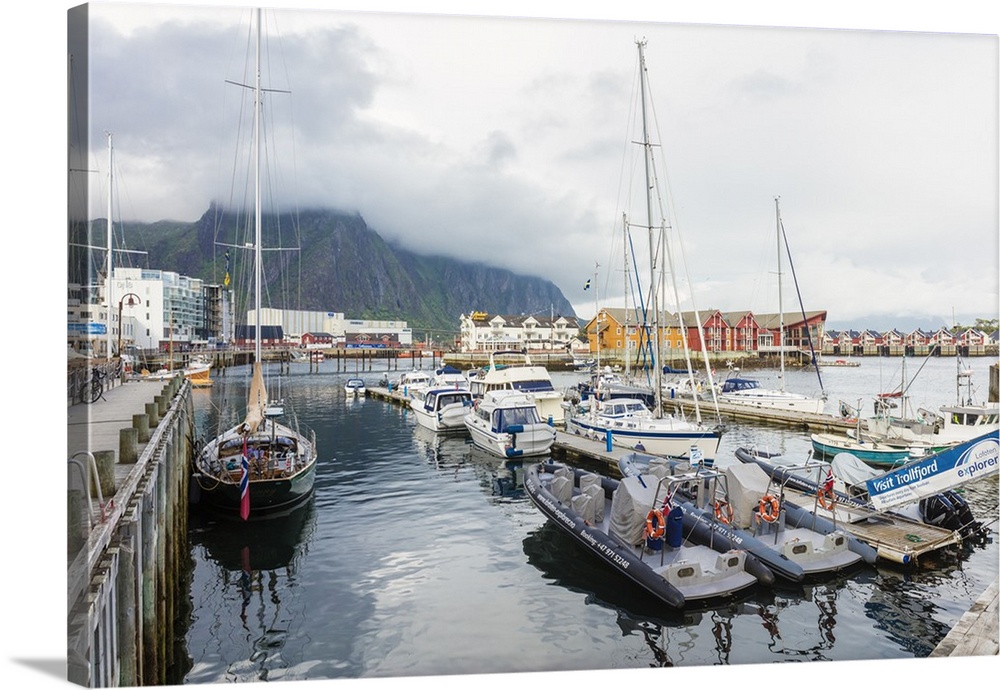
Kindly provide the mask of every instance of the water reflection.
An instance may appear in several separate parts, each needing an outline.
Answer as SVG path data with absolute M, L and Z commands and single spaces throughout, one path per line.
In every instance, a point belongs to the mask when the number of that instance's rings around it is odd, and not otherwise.
M 186 680 L 233 681 L 268 680 L 275 671 L 285 672 L 294 663 L 282 656 L 290 631 L 300 625 L 304 613 L 297 607 L 286 605 L 296 598 L 299 567 L 308 550 L 316 519 L 314 500 L 310 500 L 289 513 L 244 522 L 225 518 L 205 511 L 193 511 L 190 520 L 190 537 L 192 549 L 202 555 L 201 562 L 210 566 L 207 573 L 194 573 L 196 581 L 204 577 L 215 578 L 215 594 L 192 612 L 192 619 L 208 618 L 217 620 L 218 628 L 228 630 L 222 640 L 203 640 L 203 648 L 189 644 L 191 668 Z M 227 659 L 221 669 L 214 660 Z

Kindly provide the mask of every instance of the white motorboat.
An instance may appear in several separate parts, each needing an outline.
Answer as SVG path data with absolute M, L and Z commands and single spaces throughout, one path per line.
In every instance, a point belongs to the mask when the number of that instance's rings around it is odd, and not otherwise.
M 538 414 L 543 421 L 561 419 L 563 397 L 562 393 L 555 390 L 549 373 L 545 367 L 533 364 L 528 354 L 518 351 L 498 351 L 490 353 L 489 365 L 468 382 L 475 398 L 483 398 L 488 392 L 504 390 L 517 391 L 529 396 L 537 408 Z
M 366 394 L 366 385 L 363 379 L 359 378 L 349 378 L 345 383 L 344 388 L 347 395 L 351 397 L 364 397 Z
M 475 445 L 502 458 L 543 455 L 548 454 L 556 438 L 555 428 L 541 419 L 534 399 L 527 394 L 514 390 L 496 390 L 486 392 L 483 398 L 475 400 L 473 407 L 464 418 L 464 423 Z
M 410 400 L 410 406 L 414 413 L 418 424 L 435 432 L 458 431 L 466 431 L 465 418 L 473 406 L 473 395 L 467 388 L 458 388 L 454 386 L 434 387 L 416 390 Z

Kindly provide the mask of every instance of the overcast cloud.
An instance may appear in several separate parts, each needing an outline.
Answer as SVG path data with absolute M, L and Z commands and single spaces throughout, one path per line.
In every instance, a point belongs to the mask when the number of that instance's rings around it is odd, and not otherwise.
M 594 292 L 582 290 L 598 262 L 601 303 L 622 305 L 621 217 L 644 223 L 645 205 L 626 200 L 625 190 L 640 190 L 642 170 L 632 123 L 638 39 L 645 38 L 660 179 L 669 181 L 672 225 L 677 228 L 695 295 L 683 308 L 776 311 L 774 196 L 778 196 L 806 309 L 828 309 L 829 325 L 882 328 L 919 322 L 930 327 L 998 315 L 997 149 L 998 45 L 989 25 L 981 34 L 778 28 L 615 21 L 415 15 L 306 9 L 269 12 L 271 85 L 292 90 L 274 121 L 291 127 L 281 159 L 294 162 L 296 203 L 359 212 L 377 233 L 414 251 L 455 256 L 551 279 L 584 317 L 594 314 Z M 232 147 L 229 80 L 241 79 L 249 10 L 216 3 L 200 6 L 109 3 L 91 6 L 90 105 L 93 168 L 106 169 L 104 131 L 113 131 L 123 219 L 193 221 L 224 195 L 226 147 Z M 93 216 L 103 218 L 105 186 L 94 184 Z M 645 248 L 645 231 L 634 230 L 633 241 Z

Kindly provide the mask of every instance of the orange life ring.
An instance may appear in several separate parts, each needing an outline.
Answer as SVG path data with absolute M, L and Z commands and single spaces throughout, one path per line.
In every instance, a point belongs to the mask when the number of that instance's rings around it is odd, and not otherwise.
M 714 504 L 714 513 L 716 519 L 725 524 L 729 524 L 733 521 L 734 513 L 732 506 L 726 500 L 717 500 Z
M 817 497 L 819 505 L 826 510 L 833 510 L 836 503 L 836 497 L 833 491 L 820 487 L 817 492 Z
M 663 538 L 665 534 L 665 521 L 663 513 L 660 509 L 653 508 L 647 515 L 644 535 L 647 539 L 658 540 Z
M 765 522 L 772 523 L 777 519 L 780 513 L 780 505 L 777 497 L 770 494 L 766 494 L 759 500 L 758 513 L 759 518 Z

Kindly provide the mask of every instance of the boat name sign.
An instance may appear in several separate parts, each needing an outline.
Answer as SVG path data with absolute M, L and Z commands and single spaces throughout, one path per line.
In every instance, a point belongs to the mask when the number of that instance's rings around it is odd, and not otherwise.
M 872 504 L 878 511 L 913 502 L 956 486 L 997 472 L 1000 467 L 1000 437 L 995 432 L 941 453 L 922 461 L 904 466 L 866 482 Z

